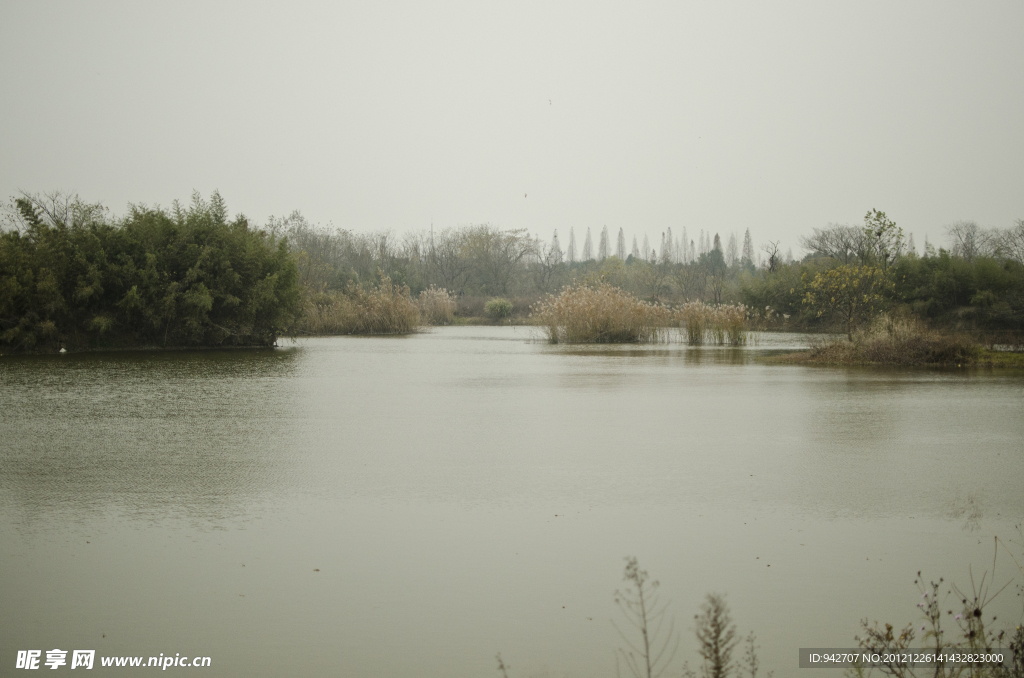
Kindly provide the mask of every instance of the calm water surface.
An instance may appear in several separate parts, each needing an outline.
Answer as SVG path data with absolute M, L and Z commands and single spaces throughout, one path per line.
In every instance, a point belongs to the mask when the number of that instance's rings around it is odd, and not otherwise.
M 1024 517 L 1024 378 L 1016 374 L 969 370 L 890 370 L 762 365 L 755 358 L 766 350 L 800 347 L 801 337 L 774 335 L 747 349 L 690 349 L 677 345 L 590 348 L 545 345 L 523 328 L 445 328 L 406 338 L 309 339 L 274 351 L 104 354 L 0 359 L 0 675 L 11 674 L 17 649 L 96 649 L 98 655 L 208 655 L 207 676 L 494 676 L 498 650 L 515 676 L 614 676 L 614 590 L 622 587 L 623 557 L 633 554 L 660 584 L 683 635 L 681 658 L 694 656 L 692 618 L 707 592 L 725 592 L 740 632 L 757 631 L 763 668 L 795 676 L 798 647 L 850 646 L 862 617 L 904 624 L 916 619 L 915 572 L 968 583 L 968 565 L 976 574 L 992 567 L 994 534 L 1009 540 Z M 1011 586 L 992 609 L 1011 625 L 1021 620 L 1021 600 Z M 1000 554 L 996 577 L 1004 582 L 1017 570 Z

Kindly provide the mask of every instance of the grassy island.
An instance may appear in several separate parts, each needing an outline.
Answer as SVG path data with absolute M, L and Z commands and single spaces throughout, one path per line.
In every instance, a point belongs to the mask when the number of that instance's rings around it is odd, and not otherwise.
M 850 340 L 841 340 L 820 344 L 807 351 L 772 357 L 770 362 L 833 365 L 907 365 L 1024 367 L 1024 353 L 987 349 L 966 334 L 941 332 L 927 329 L 918 318 L 893 318 L 884 314 L 876 318 L 868 328 L 855 332 Z

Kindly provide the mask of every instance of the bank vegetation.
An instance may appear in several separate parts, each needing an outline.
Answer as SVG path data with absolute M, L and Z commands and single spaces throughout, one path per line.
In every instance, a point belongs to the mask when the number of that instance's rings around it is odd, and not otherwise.
M 1007 229 L 985 229 L 969 221 L 947 226 L 945 247 L 918 246 L 884 212 L 869 210 L 861 224 L 835 224 L 813 229 L 798 244 L 807 253 L 798 260 L 776 240 L 756 246 L 748 228 L 742 235 L 667 229 L 653 245 L 607 228 L 542 241 L 524 231 L 481 224 L 396 235 L 390 232 L 364 233 L 310 224 L 299 212 L 258 225 L 239 214 L 232 220 L 220 195 L 167 209 L 130 206 L 127 216 L 114 218 L 101 206 L 60 194 L 24 195 L 10 201 L 0 235 L 0 350 L 12 351 L 128 346 L 267 345 L 282 335 L 365 333 L 401 335 L 424 325 L 537 323 L 552 341 L 662 341 L 676 329 L 688 344 L 743 345 L 752 329 L 843 333 L 847 345 L 828 350 L 856 362 L 886 355 L 872 326 L 878 316 L 920 321 L 920 339 L 889 344 L 907 349 L 936 344 L 938 334 L 1001 350 L 1024 346 L 1024 219 Z M 910 351 L 914 355 L 954 355 L 937 349 Z

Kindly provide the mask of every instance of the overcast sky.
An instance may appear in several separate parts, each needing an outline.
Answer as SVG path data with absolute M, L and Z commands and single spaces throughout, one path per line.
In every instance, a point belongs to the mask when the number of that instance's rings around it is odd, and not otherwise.
M 952 221 L 970 219 L 988 227 L 1008 227 L 1024 212 L 1024 2 L 639 2 L 191 3 L 11 2 L 0 3 L 0 196 L 65 188 L 123 213 L 128 202 L 162 204 L 219 189 L 231 209 L 259 221 L 299 209 L 312 221 L 352 229 L 405 231 L 485 222 L 548 236 L 557 227 L 564 247 L 571 226 L 580 240 L 586 227 L 650 236 L 653 245 L 666 228 L 741 234 L 748 227 L 756 244 L 776 238 L 799 254 L 798 236 L 830 222 L 861 223 L 868 208 L 882 209 L 922 245 L 926 232 L 934 243 Z

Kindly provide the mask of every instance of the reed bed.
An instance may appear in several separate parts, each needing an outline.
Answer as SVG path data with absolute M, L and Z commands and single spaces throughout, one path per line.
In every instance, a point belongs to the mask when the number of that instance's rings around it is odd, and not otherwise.
M 674 318 L 672 311 L 663 305 L 645 302 L 626 292 L 607 283 L 601 283 L 594 286 L 579 284 L 566 286 L 558 295 L 551 295 L 533 306 L 531 317 L 543 330 L 551 343 L 651 343 L 666 340 Z
M 420 311 L 410 294 L 409 287 L 396 285 L 387 277 L 383 277 L 378 287 L 367 291 L 358 285 L 350 284 L 345 292 L 337 291 L 321 292 L 310 295 L 305 302 L 300 332 L 307 334 L 330 335 L 349 334 L 372 335 L 405 334 L 413 332 L 420 324 Z
M 747 322 L 749 314 L 747 307 L 741 304 L 726 304 L 713 306 L 700 302 L 687 302 L 675 312 L 688 345 L 702 345 L 706 344 L 739 346 L 747 344 L 750 339 Z
M 456 298 L 448 290 L 432 286 L 428 289 L 421 291 L 417 300 L 417 304 L 420 312 L 421 319 L 427 324 L 436 326 L 441 325 L 449 325 L 453 323 L 457 306 Z

